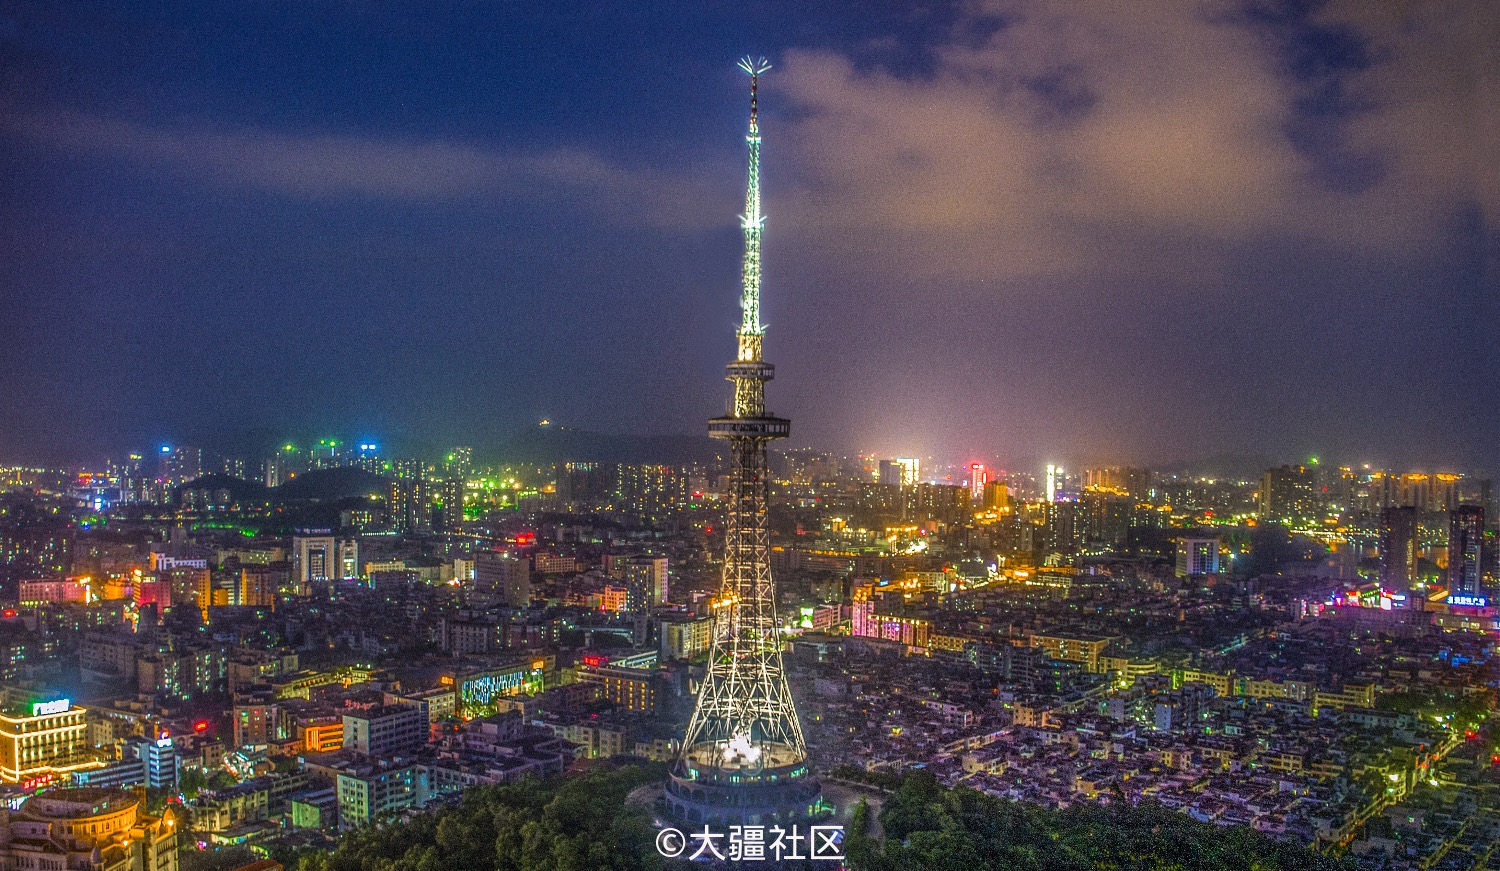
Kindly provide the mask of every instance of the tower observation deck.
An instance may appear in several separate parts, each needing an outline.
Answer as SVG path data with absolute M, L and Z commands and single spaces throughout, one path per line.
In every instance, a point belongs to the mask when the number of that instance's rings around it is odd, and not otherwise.
M 808 766 L 805 742 L 784 671 L 776 620 L 775 587 L 769 564 L 767 443 L 789 435 L 789 420 L 768 414 L 763 392 L 775 369 L 761 357 L 764 328 L 760 318 L 762 211 L 760 189 L 760 135 L 757 116 L 757 80 L 770 66 L 764 59 L 743 59 L 739 65 L 751 78 L 746 205 L 741 220 L 745 241 L 742 275 L 741 312 L 736 359 L 726 367 L 734 397 L 725 415 L 709 420 L 709 435 L 727 441 L 731 463 L 721 592 L 714 601 L 714 630 L 706 672 L 665 797 L 672 814 L 687 822 L 754 824 L 812 816 L 820 804 L 821 791 Z

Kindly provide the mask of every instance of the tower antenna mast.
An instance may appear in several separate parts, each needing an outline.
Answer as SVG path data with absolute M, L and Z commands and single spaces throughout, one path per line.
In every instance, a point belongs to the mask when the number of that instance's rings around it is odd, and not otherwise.
M 767 413 L 763 393 L 775 370 L 761 355 L 764 327 L 760 319 L 762 213 L 759 170 L 761 140 L 757 116 L 758 77 L 771 67 L 764 58 L 746 58 L 738 66 L 751 77 L 746 204 L 741 220 L 745 238 L 741 298 L 742 313 L 735 360 L 726 367 L 726 377 L 733 385 L 733 400 L 725 416 L 709 420 L 709 435 L 729 443 L 730 474 L 726 503 L 723 577 L 720 592 L 713 603 L 713 632 L 705 674 L 666 795 L 674 814 L 687 821 L 752 824 L 813 814 L 820 805 L 820 786 L 810 773 L 804 737 L 783 666 L 769 548 L 767 444 L 789 436 L 789 421 Z

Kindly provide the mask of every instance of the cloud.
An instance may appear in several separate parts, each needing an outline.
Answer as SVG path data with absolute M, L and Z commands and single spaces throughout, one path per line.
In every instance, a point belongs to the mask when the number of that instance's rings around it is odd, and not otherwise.
M 97 155 L 165 169 L 221 184 L 259 189 L 291 197 L 322 199 L 362 197 L 423 203 L 439 203 L 499 197 L 516 200 L 561 199 L 580 203 L 620 221 L 641 221 L 664 228 L 697 226 L 725 215 L 706 212 L 703 186 L 693 177 L 664 178 L 657 170 L 623 167 L 583 148 L 558 148 L 532 153 L 506 151 L 444 140 L 395 140 L 344 134 L 285 132 L 188 124 L 157 127 L 63 109 L 0 120 L 0 131 L 29 142 L 69 152 Z
M 1487 4 L 1433 4 L 1411 17 L 1366 13 L 1372 4 L 1353 2 L 1279 25 L 1288 28 L 1337 27 L 1369 51 L 1370 63 L 1318 71 L 1323 85 L 1348 94 L 1339 117 L 1309 118 L 1308 73 L 1289 65 L 1281 44 L 1239 4 L 1155 0 L 1126 4 L 1072 0 L 1021 0 L 976 7 L 976 14 L 997 15 L 1007 23 L 983 41 L 940 48 L 931 75 L 903 76 L 820 49 L 789 52 L 772 87 L 793 106 L 782 129 L 768 128 L 769 147 L 790 150 L 795 181 L 781 193 L 783 211 L 806 238 L 791 244 L 847 250 L 848 259 L 894 276 L 980 282 L 1041 276 L 1151 274 L 1194 280 L 1242 243 L 1279 235 L 1358 251 L 1420 247 L 1462 206 L 1495 210 L 1495 130 L 1481 92 L 1494 75 L 1473 68 L 1491 56 L 1494 15 L 1479 10 Z M 1320 151 L 1288 133 L 1298 121 L 1324 127 Z

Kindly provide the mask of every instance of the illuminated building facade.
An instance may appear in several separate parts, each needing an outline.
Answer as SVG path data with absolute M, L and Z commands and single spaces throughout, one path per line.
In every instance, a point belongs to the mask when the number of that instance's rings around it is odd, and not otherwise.
M 713 636 L 713 620 L 709 618 L 684 617 L 664 619 L 661 624 L 661 654 L 664 659 L 689 659 L 707 652 L 710 648 Z
M 1004 481 L 992 480 L 985 485 L 983 497 L 983 506 L 986 510 L 993 511 L 1004 510 L 1010 508 L 1011 500 L 1008 484 Z
M 340 829 L 347 830 L 361 827 L 388 813 L 412 807 L 420 807 L 430 798 L 427 766 L 405 765 L 387 768 L 376 765 L 360 767 L 350 771 L 339 771 L 336 776 L 337 801 Z
M 985 488 L 988 481 L 988 471 L 983 464 L 976 463 L 969 466 L 969 489 L 971 502 L 975 504 L 981 504 L 984 498 Z
M 442 517 L 442 526 L 445 531 L 455 532 L 461 529 L 464 519 L 465 487 L 464 479 L 457 477 L 451 477 L 443 480 L 440 485 L 440 501 Z
M 658 700 L 662 693 L 662 677 L 658 670 L 615 666 L 598 660 L 592 665 L 586 657 L 576 671 L 578 682 L 598 686 L 598 697 L 614 704 L 625 710 L 638 713 L 654 714 L 657 710 Z
M 72 706 L 68 699 L 32 702 L 0 712 L 0 783 L 22 783 L 44 778 L 58 778 L 71 771 L 102 766 L 102 762 L 94 759 L 90 752 L 84 708 Z
M 284 573 L 275 572 L 268 566 L 249 566 L 241 569 L 239 593 L 239 604 L 243 606 L 275 608 L 279 576 Z
M 770 67 L 764 60 L 745 60 L 740 65 L 751 77 L 746 208 L 741 220 L 745 238 L 741 300 L 742 320 L 737 333 L 737 355 L 726 371 L 735 389 L 729 414 L 709 421 L 709 435 L 728 441 L 731 470 L 726 500 L 725 555 L 721 591 L 714 604 L 715 628 L 705 674 L 665 795 L 672 814 L 690 823 L 753 824 L 777 818 L 806 818 L 821 806 L 821 790 L 810 773 L 802 730 L 783 668 L 767 522 L 768 484 L 767 443 L 789 435 L 789 421 L 766 413 L 763 390 L 774 369 L 762 357 L 764 328 L 760 320 L 761 242 L 764 219 L 761 209 L 756 91 L 759 74 Z
M 189 446 L 164 446 L 159 451 L 158 480 L 165 484 L 174 485 L 185 483 L 202 476 L 202 452 L 200 448 Z
M 457 687 L 456 709 L 465 719 L 493 714 L 500 699 L 524 694 L 535 695 L 544 689 L 544 671 L 549 667 L 545 658 L 498 668 L 445 676 L 442 681 Z
M 292 580 L 298 591 L 305 595 L 311 584 L 359 577 L 359 556 L 358 539 L 340 538 L 327 534 L 309 534 L 303 533 L 292 536 Z

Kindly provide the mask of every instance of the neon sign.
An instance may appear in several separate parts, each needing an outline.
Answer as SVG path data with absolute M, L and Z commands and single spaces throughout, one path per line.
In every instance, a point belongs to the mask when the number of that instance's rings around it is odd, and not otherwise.
M 1450 594 L 1447 598 L 1447 604 L 1452 605 L 1475 607 L 1486 607 L 1489 603 L 1488 597 L 1466 594 Z
M 36 702 L 31 704 L 31 713 L 33 717 L 46 716 L 66 712 L 70 707 L 70 699 L 65 698 L 46 702 Z

